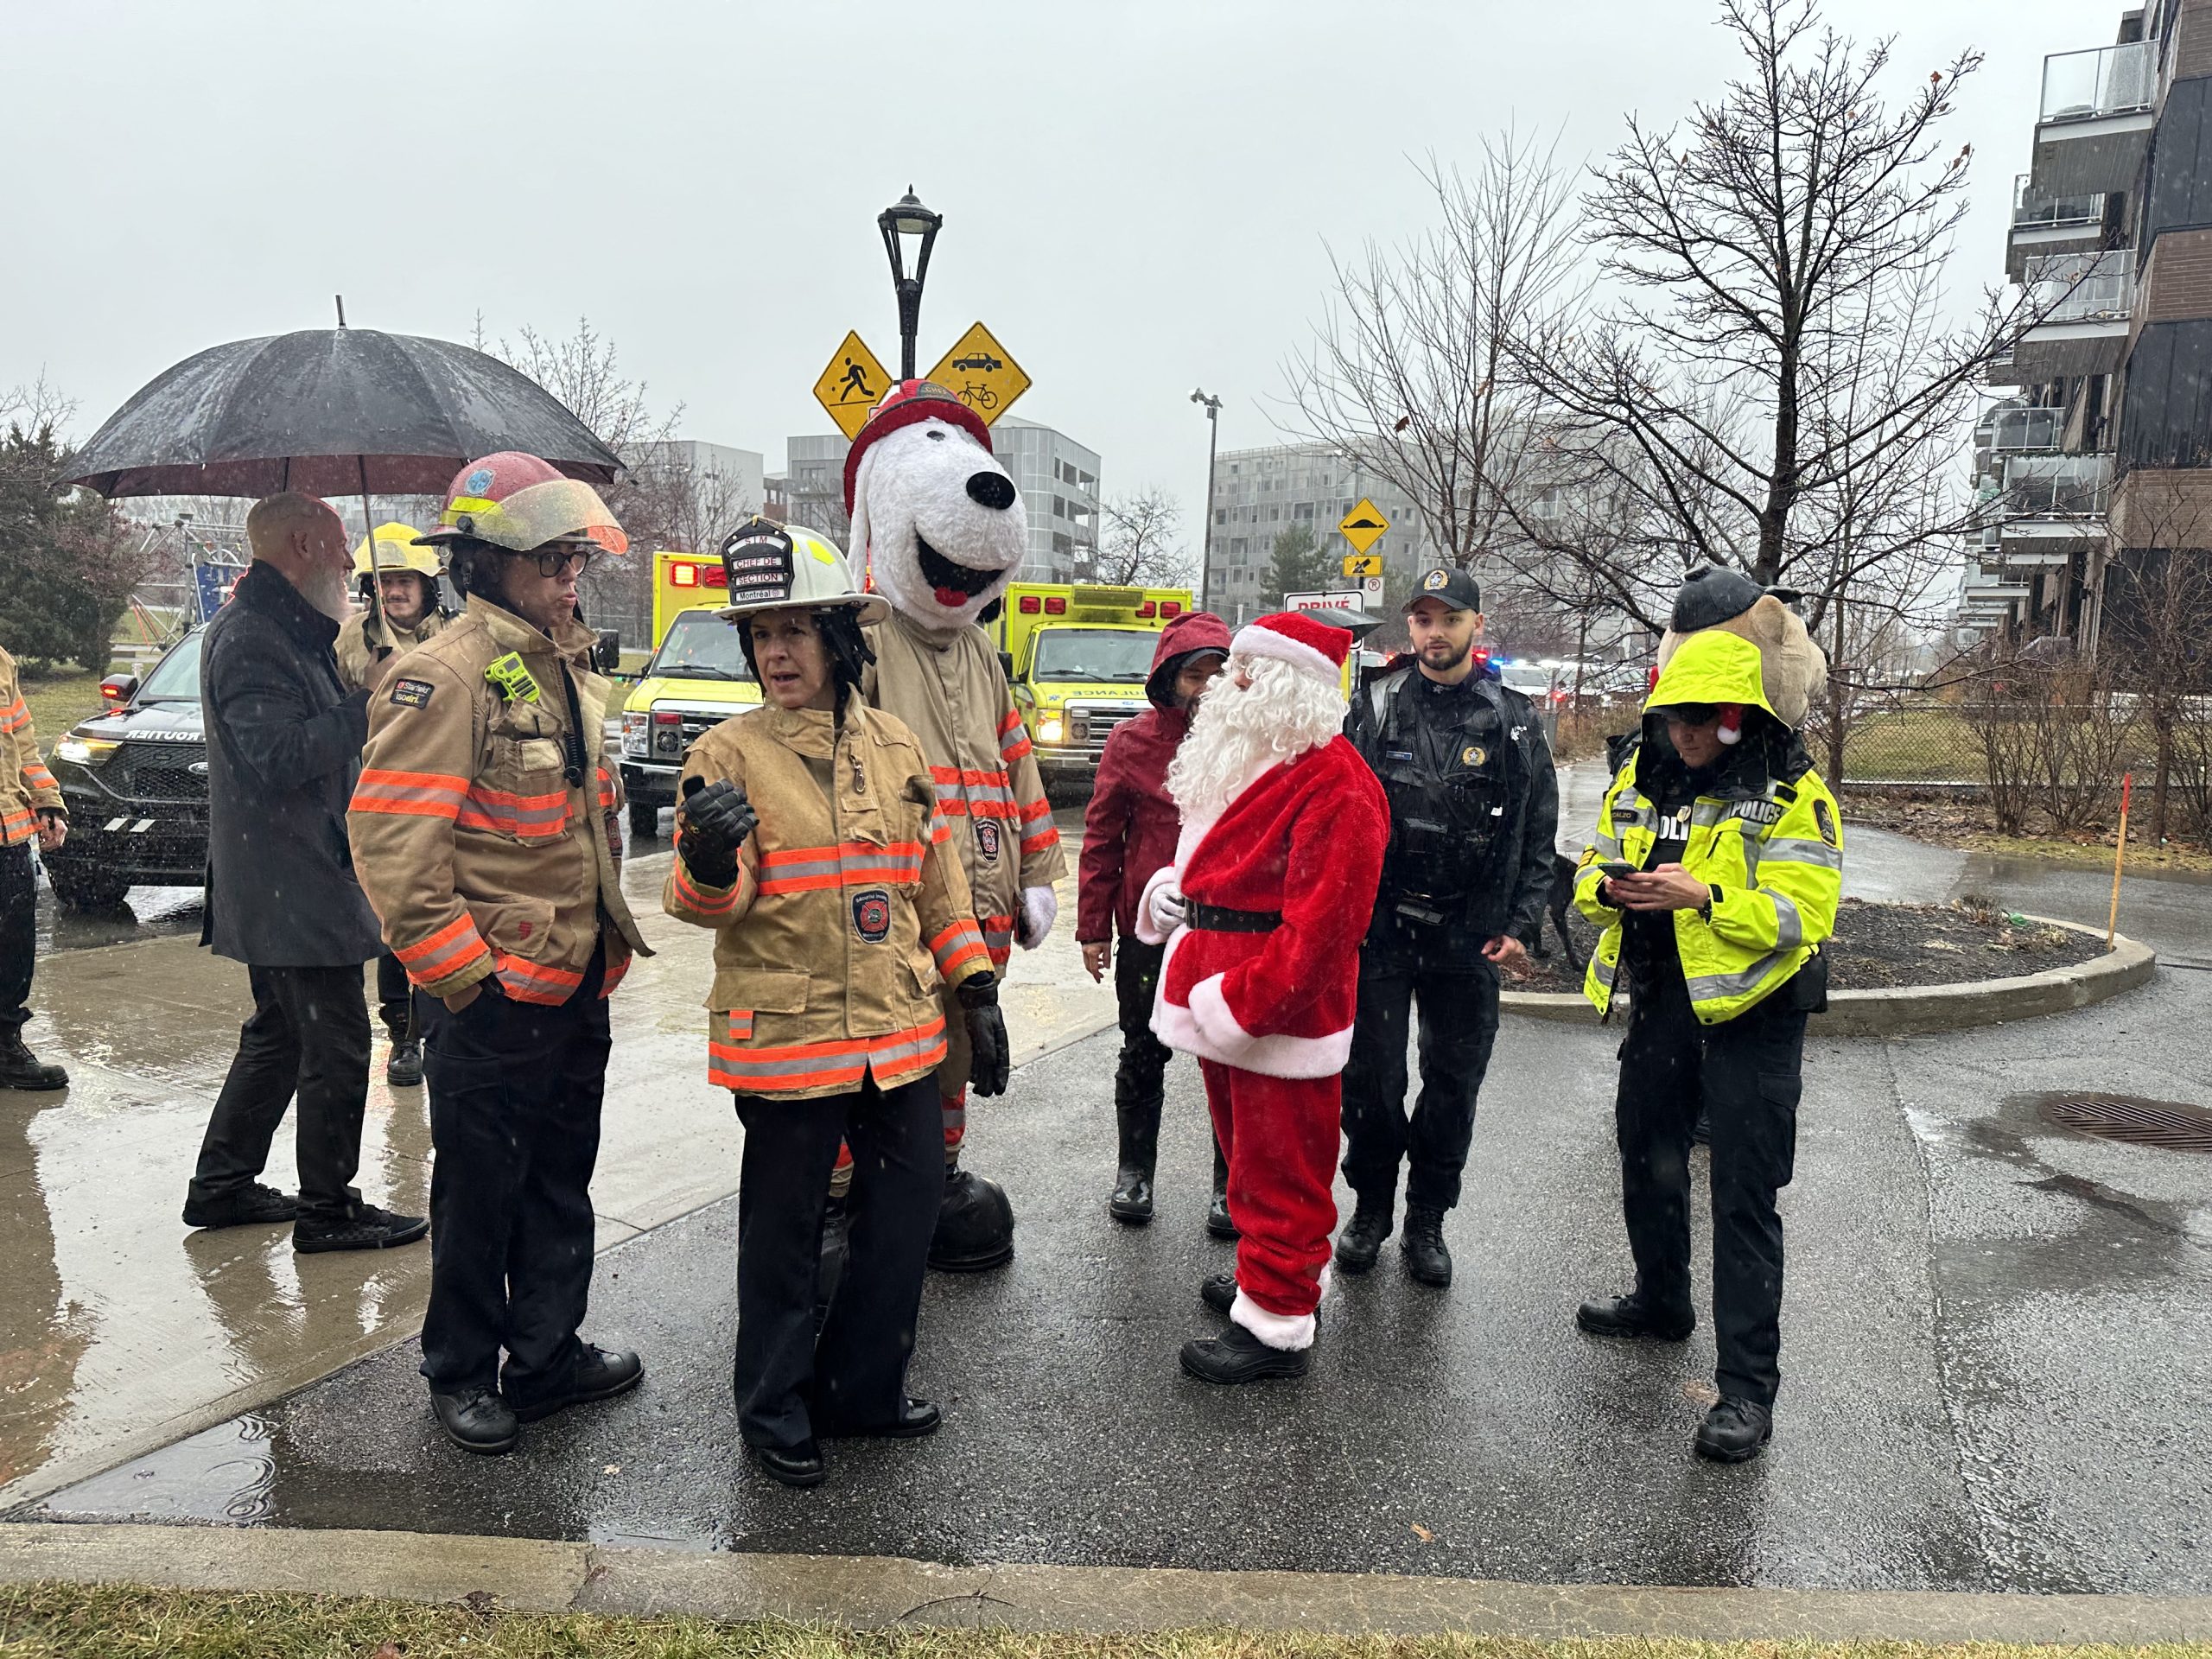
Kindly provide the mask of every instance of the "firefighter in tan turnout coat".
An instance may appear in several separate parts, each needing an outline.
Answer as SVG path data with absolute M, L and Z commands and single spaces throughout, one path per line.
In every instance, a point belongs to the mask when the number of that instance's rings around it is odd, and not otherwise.
M 767 706 L 718 725 L 693 746 L 683 766 L 674 861 L 662 895 L 670 915 L 715 930 L 715 975 L 709 999 L 709 1080 L 732 1091 L 746 1131 L 740 1204 L 739 1327 L 734 1377 L 742 1435 L 770 1474 L 793 1485 L 823 1478 L 817 1435 L 833 1433 L 916 1436 L 937 1427 L 936 1408 L 904 1395 L 929 1244 L 944 1189 L 938 1070 L 957 1027 L 979 1094 L 1003 1090 L 1007 1055 L 991 961 L 926 757 L 907 727 L 853 695 L 869 658 L 859 620 L 884 611 L 882 600 L 856 592 L 835 546 L 810 532 L 755 518 L 724 546 L 728 609 Z M 849 1258 L 816 1337 L 817 1264 L 830 1173 L 842 1142 L 855 1159 Z
M 634 1386 L 643 1371 L 636 1355 L 605 1351 L 578 1339 L 591 1274 L 594 1220 L 589 1196 L 609 1046 L 607 1000 L 643 944 L 620 889 L 621 787 L 599 757 L 608 685 L 590 671 L 593 635 L 575 619 L 576 578 L 594 552 L 627 545 L 597 493 L 535 457 L 501 452 L 462 469 L 431 537 L 444 544 L 467 609 L 449 628 L 393 666 L 372 698 L 371 731 L 348 819 L 355 865 L 386 940 L 418 990 L 435 1160 L 432 1184 L 433 1272 L 421 1362 L 441 1427 L 464 1450 L 499 1453 L 515 1444 L 518 1424 Z

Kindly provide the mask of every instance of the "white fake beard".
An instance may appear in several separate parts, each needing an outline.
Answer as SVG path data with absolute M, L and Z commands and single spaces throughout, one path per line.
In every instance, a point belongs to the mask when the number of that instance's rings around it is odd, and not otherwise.
M 310 607 L 334 621 L 343 624 L 354 613 L 349 594 L 348 571 L 318 568 L 308 575 L 305 584 L 299 588 L 302 596 Z
M 1186 822 L 1211 823 L 1247 785 L 1274 766 L 1323 746 L 1342 728 L 1345 705 L 1338 690 L 1285 661 L 1235 656 L 1198 703 L 1189 734 L 1177 751 L 1167 774 L 1167 787 Z M 1249 687 L 1236 683 L 1240 672 L 1250 677 Z

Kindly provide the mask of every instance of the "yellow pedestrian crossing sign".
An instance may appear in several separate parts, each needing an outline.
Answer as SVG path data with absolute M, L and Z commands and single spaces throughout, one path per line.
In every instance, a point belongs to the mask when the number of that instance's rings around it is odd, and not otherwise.
M 892 386 L 887 371 L 855 331 L 849 332 L 814 385 L 813 392 L 849 441 L 855 437 L 874 407 Z
M 1363 554 L 1389 527 L 1389 522 L 1370 499 L 1363 498 L 1340 522 L 1338 529 L 1358 553 Z M 1346 562 L 1345 575 L 1380 574 L 1379 557 L 1374 572 L 1353 572 L 1350 560 Z
M 1027 373 L 980 321 L 974 324 L 931 371 L 928 378 L 947 388 L 980 416 L 987 425 L 994 423 L 1033 383 Z
M 1381 555 L 1368 553 L 1356 553 L 1344 556 L 1342 561 L 1342 574 L 1348 578 L 1378 578 L 1383 575 L 1383 560 Z

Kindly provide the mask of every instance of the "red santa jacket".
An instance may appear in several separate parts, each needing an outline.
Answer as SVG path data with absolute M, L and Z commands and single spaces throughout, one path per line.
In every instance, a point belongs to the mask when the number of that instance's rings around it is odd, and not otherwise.
M 1152 1027 L 1169 1046 L 1267 1076 L 1312 1078 L 1337 1074 L 1348 1058 L 1357 1006 L 1359 944 L 1370 925 L 1390 824 L 1387 799 L 1372 771 L 1343 737 L 1273 769 L 1243 789 L 1211 825 L 1185 825 L 1175 864 L 1154 876 L 1137 914 L 1139 936 L 1158 943 L 1149 916 L 1151 890 L 1170 881 L 1192 903 L 1254 912 L 1281 912 L 1282 925 L 1263 934 L 1179 928 L 1170 937 Z
M 1076 937 L 1079 943 L 1096 943 L 1134 933 L 1138 899 L 1154 874 L 1173 861 L 1180 829 L 1179 811 L 1165 787 L 1167 769 L 1189 727 L 1189 714 L 1174 703 L 1174 680 L 1187 659 L 1201 651 L 1228 654 L 1231 639 L 1226 625 L 1211 613 L 1195 612 L 1179 617 L 1162 631 L 1145 689 L 1154 707 L 1116 728 L 1107 740 L 1087 811 L 1079 875 Z

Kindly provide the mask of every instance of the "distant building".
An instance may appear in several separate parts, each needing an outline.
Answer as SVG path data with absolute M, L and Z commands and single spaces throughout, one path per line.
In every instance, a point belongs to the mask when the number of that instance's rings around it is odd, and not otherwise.
M 1007 415 L 992 427 L 993 452 L 1011 475 L 1024 500 L 1031 548 L 1018 573 L 1019 581 L 1065 582 L 1088 580 L 1095 562 L 1099 531 L 1099 454 L 1049 427 Z M 794 435 L 788 439 L 782 505 L 790 519 L 844 543 L 851 529 L 843 500 L 842 471 L 850 444 L 841 434 Z
M 640 446 L 638 470 L 657 469 L 673 474 L 686 473 L 720 502 L 747 512 L 759 511 L 764 500 L 764 457 L 757 452 L 696 440 L 674 440 Z

